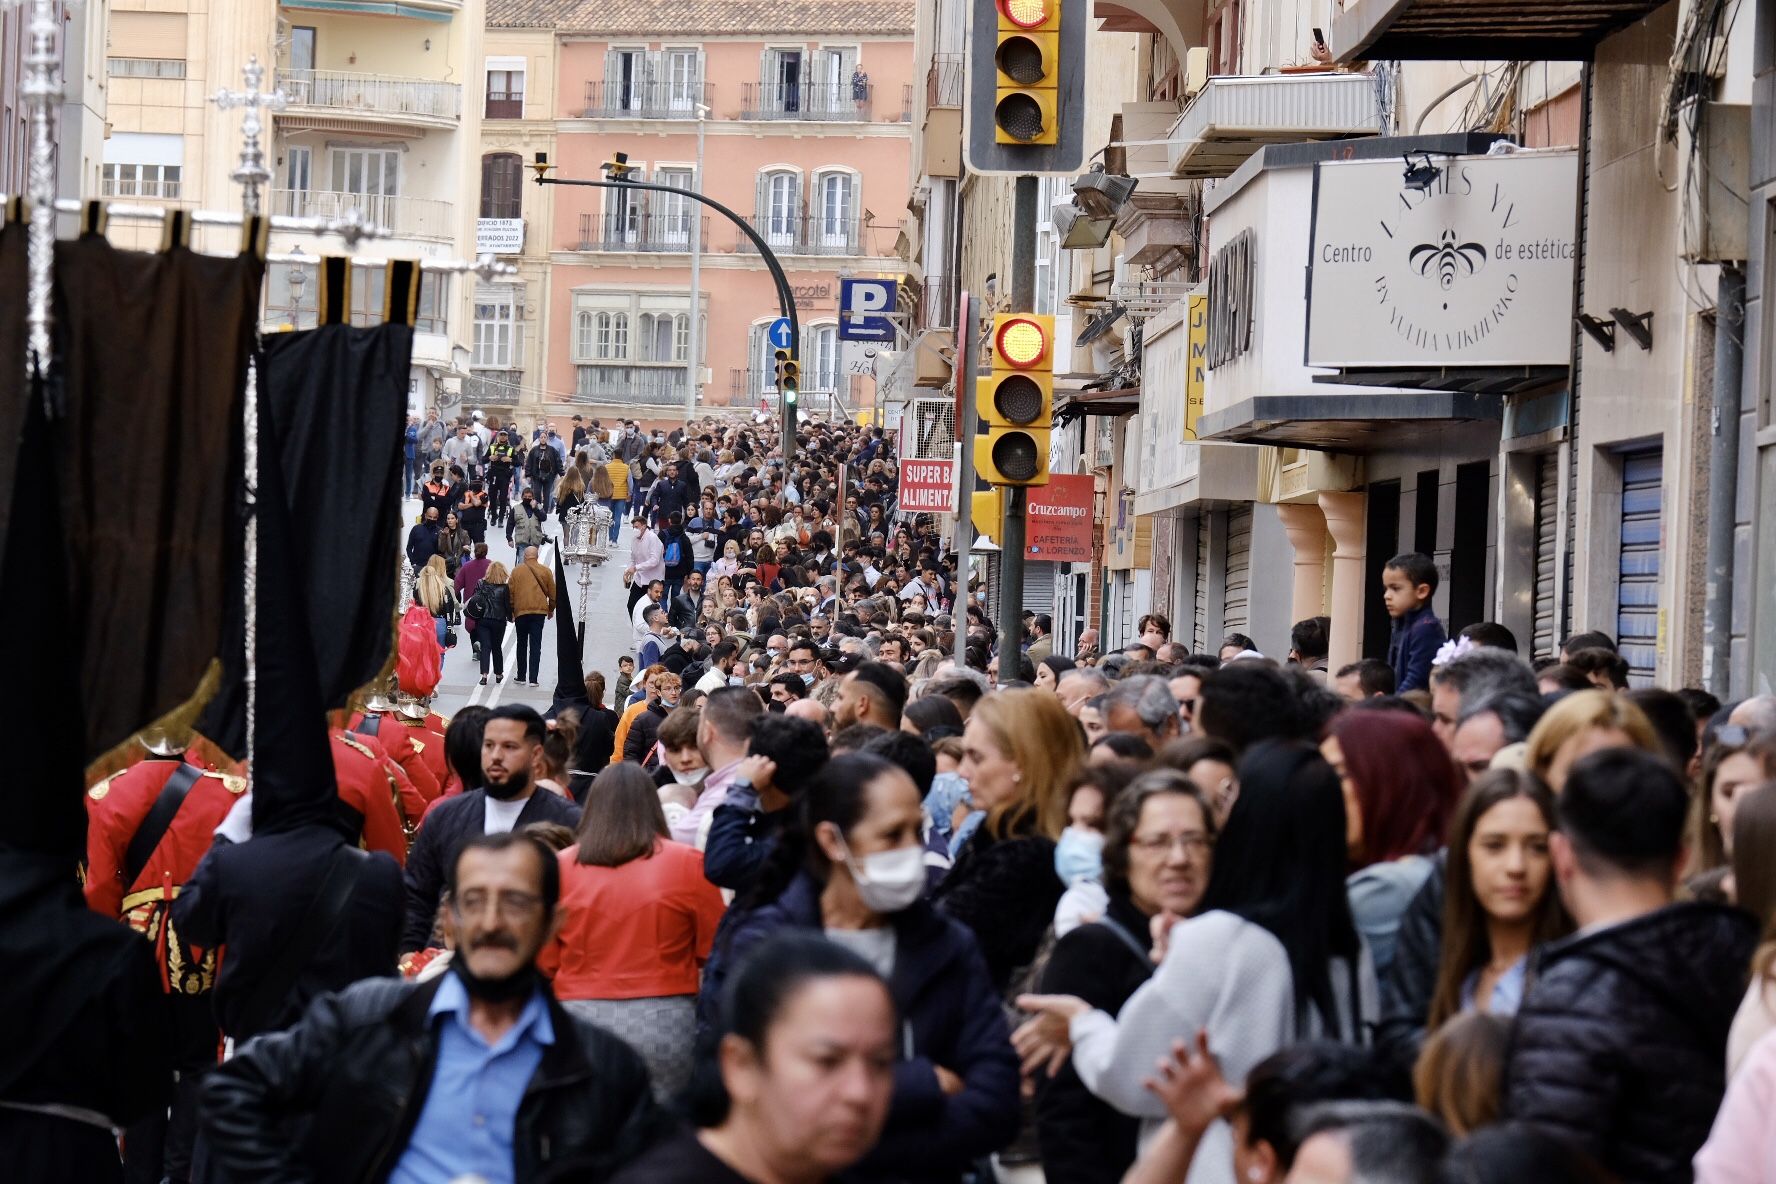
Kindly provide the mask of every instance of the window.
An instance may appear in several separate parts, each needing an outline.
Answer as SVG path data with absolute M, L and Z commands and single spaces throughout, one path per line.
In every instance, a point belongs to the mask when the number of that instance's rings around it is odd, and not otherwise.
M 575 347 L 574 353 L 577 358 L 589 358 L 594 356 L 594 318 L 592 312 L 582 311 L 576 315 Z
M 796 241 L 800 208 L 799 177 L 795 172 L 777 171 L 762 175 L 759 182 L 757 221 L 762 224 L 759 228 L 773 248 L 793 248 Z
M 689 359 L 690 337 L 690 317 L 686 314 L 680 314 L 673 318 L 673 360 L 686 363 Z
M 110 57 L 107 61 L 107 75 L 113 77 L 157 79 L 182 79 L 186 77 L 186 62 L 182 59 L 136 58 Z
M 472 366 L 478 368 L 509 369 L 517 367 L 517 320 L 519 303 L 514 285 L 488 285 L 477 288 L 474 310 L 474 328 Z
M 627 313 L 598 312 L 595 317 L 596 335 L 595 356 L 600 359 L 623 359 L 628 357 L 629 318 Z
M 290 65 L 292 70 L 305 73 L 311 72 L 315 69 L 316 53 L 316 27 L 294 26 L 291 29 L 290 52 Z
M 287 322 L 299 328 L 310 327 L 316 323 L 318 274 L 314 265 L 271 264 L 268 270 L 266 288 L 267 319 Z M 385 323 L 384 308 L 386 267 L 357 264 L 353 267 L 350 324 L 356 327 L 370 327 Z M 449 275 L 421 271 L 415 326 L 417 332 L 443 334 L 447 332 L 449 300 Z M 292 274 L 299 271 L 303 278 L 299 284 L 292 282 Z
M 526 77 L 523 59 L 491 58 L 487 61 L 485 119 L 522 119 Z
M 102 195 L 107 196 L 127 196 L 176 199 L 180 196 L 182 168 L 178 165 L 104 164 L 102 168 Z
M 1039 314 L 1053 314 L 1056 302 L 1055 279 L 1057 272 L 1055 265 L 1056 243 L 1052 220 L 1052 209 L 1057 200 L 1057 184 L 1053 177 L 1042 177 L 1039 182 L 1037 239 L 1034 255 L 1035 269 L 1035 311 Z
M 804 51 L 797 49 L 773 49 L 765 50 L 762 71 L 761 101 L 759 107 L 763 113 L 794 113 L 802 110 L 802 96 Z
M 646 106 L 649 77 L 648 56 L 643 49 L 610 50 L 607 56 L 607 104 L 619 110 L 641 112 Z
M 639 242 L 642 236 L 647 192 L 622 189 L 605 189 L 604 193 L 606 206 L 605 241 L 612 244 L 631 244 Z M 630 174 L 636 181 L 647 181 L 645 169 L 635 168 Z
M 656 245 L 689 246 L 692 228 L 699 223 L 691 198 L 677 194 L 653 193 L 652 197 L 654 210 L 652 240 Z M 660 168 L 655 179 L 659 184 L 689 191 L 693 188 L 694 172 L 689 168 Z
M 854 251 L 853 212 L 854 176 L 845 172 L 833 172 L 823 175 L 817 182 L 818 220 L 822 248 L 850 253 Z
M 669 49 L 665 51 L 665 74 L 667 86 L 667 107 L 674 112 L 694 113 L 696 105 L 702 101 L 702 86 L 700 53 L 696 48 L 686 49 Z
M 399 150 L 376 148 L 334 148 L 331 153 L 332 169 L 332 188 L 337 192 L 382 196 L 392 196 L 398 193 Z
M 312 188 L 312 149 L 305 146 L 291 146 L 286 149 L 285 163 L 286 171 L 286 189 L 298 192 L 306 192 Z
M 447 333 L 447 322 L 449 275 L 435 272 L 421 272 L 414 328 L 416 332 L 442 334 Z M 383 305 L 380 282 L 375 300 L 368 308 L 378 310 L 378 316 L 360 322 L 359 315 L 370 317 L 367 310 L 360 314 L 358 301 L 354 300 L 354 324 L 380 324 L 380 310 Z M 379 280 L 384 274 L 381 269 L 370 269 Z
M 812 381 L 803 383 L 814 390 L 835 392 L 840 388 L 839 359 L 839 346 L 836 324 L 825 324 L 811 327 L 809 333 L 810 337 L 809 358 L 812 363 L 808 377 Z
M 516 153 L 492 153 L 482 157 L 480 212 L 482 218 L 516 219 L 522 216 L 521 209 L 523 178 L 523 161 Z

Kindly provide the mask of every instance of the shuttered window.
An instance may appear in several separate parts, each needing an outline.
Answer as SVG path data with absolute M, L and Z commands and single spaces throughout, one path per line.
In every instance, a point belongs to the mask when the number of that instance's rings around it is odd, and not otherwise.
M 1532 657 L 1556 656 L 1558 643 L 1555 615 L 1555 590 L 1559 485 L 1559 453 L 1549 452 L 1537 458 L 1535 521 L 1535 573 Z
M 185 59 L 187 55 L 187 16 L 183 13 L 112 11 L 109 21 L 107 56 L 122 59 Z
M 1222 634 L 1249 632 L 1249 589 L 1250 553 L 1253 513 L 1250 504 L 1228 511 L 1227 561 L 1225 573 Z
M 1190 551 L 1190 561 L 1195 565 L 1196 575 L 1194 586 L 1193 625 L 1191 647 L 1192 653 L 1203 653 L 1208 647 L 1207 627 L 1208 593 L 1208 579 L 1210 568 L 1210 554 L 1212 513 L 1205 511 L 1198 515 L 1195 544 Z
M 523 159 L 515 153 L 492 153 L 482 157 L 480 208 L 480 218 L 516 219 L 521 217 L 523 174 Z
M 1662 449 L 1654 449 L 1625 454 L 1622 458 L 1622 499 L 1617 620 L 1619 654 L 1629 662 L 1631 686 L 1652 686 L 1657 659 L 1662 530 Z

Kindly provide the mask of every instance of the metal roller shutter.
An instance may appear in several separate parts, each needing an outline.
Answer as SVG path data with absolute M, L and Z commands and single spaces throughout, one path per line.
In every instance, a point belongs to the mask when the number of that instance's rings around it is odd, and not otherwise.
M 1210 545 L 1212 513 L 1205 511 L 1198 515 L 1196 541 L 1191 560 L 1196 566 L 1196 578 L 1194 584 L 1193 625 L 1191 647 L 1192 653 L 1202 653 L 1208 648 L 1207 625 L 1206 617 L 1208 604 L 1208 576 L 1210 568 Z
M 162 59 L 181 60 L 186 59 L 188 19 L 186 13 L 131 11 L 112 12 L 108 33 L 107 56 L 132 59 Z
M 1131 571 L 1117 571 L 1114 576 L 1115 583 L 1114 588 L 1116 609 L 1115 618 L 1116 644 L 1119 648 L 1135 640 L 1135 586 Z
M 1250 505 L 1239 508 L 1231 509 L 1228 514 L 1228 536 L 1222 635 L 1234 632 L 1249 632 L 1248 592 L 1253 511 Z
M 1556 542 L 1559 490 L 1559 455 L 1551 452 L 1538 457 L 1537 464 L 1535 579 L 1532 657 L 1555 656 L 1557 651 L 1555 608 Z
M 1620 539 L 1617 627 L 1619 652 L 1629 662 L 1631 686 L 1652 686 L 1657 658 L 1662 530 L 1662 449 L 1625 454 L 1622 458 L 1623 488 Z
M 1025 567 L 1022 609 L 1038 613 L 1051 614 L 1054 608 L 1055 562 L 1027 561 Z

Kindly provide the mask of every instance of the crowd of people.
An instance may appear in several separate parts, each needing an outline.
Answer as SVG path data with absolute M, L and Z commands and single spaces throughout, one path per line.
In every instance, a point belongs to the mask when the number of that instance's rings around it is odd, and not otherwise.
M 478 528 L 598 502 L 627 533 L 626 599 L 592 606 L 599 627 L 625 633 L 631 652 L 543 714 L 525 706 L 465 707 L 447 721 L 392 707 L 340 729 L 390 791 L 353 798 L 361 833 L 385 806 L 403 823 L 366 863 L 312 964 L 289 971 L 307 930 L 217 894 L 221 839 L 169 912 L 186 940 L 225 948 L 220 975 L 201 985 L 229 1052 L 179 1094 L 197 1153 L 190 1180 L 823 1182 L 829 1180 L 1179 1184 L 1776 1181 L 1776 755 L 1776 696 L 1723 704 L 1703 691 L 1634 688 L 1609 636 L 1581 633 L 1535 664 L 1492 622 L 1444 636 L 1430 560 L 1398 555 L 1377 588 L 1397 626 L 1388 657 L 1328 669 L 1325 619 L 1296 624 L 1286 656 L 1267 657 L 1242 634 L 1195 654 L 1158 614 L 1141 619 L 1137 640 L 1107 653 L 1094 629 L 1063 654 L 1043 613 L 1004 637 L 935 521 L 897 513 L 894 446 L 879 429 L 805 422 L 787 452 L 770 424 L 699 422 L 670 433 L 577 421 L 567 442 L 544 423 L 523 443 L 496 423 L 415 424 L 409 473 L 444 525 L 408 541 L 418 599 L 450 629 L 453 599 L 485 661 L 519 601 L 554 603 L 487 560 Z M 520 646 L 517 680 L 534 682 L 536 657 Z

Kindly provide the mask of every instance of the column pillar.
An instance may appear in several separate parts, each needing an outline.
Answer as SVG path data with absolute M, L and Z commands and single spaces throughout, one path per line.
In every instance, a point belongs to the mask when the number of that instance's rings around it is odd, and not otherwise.
M 1310 503 L 1301 504 L 1286 503 L 1277 505 L 1278 515 L 1294 553 L 1290 625 L 1321 614 L 1324 580 L 1326 519 L 1318 505 Z
M 1366 523 L 1366 494 L 1353 492 L 1323 493 L 1318 494 L 1319 506 L 1334 544 L 1328 667 L 1334 671 L 1359 659 L 1361 653 L 1364 595 L 1364 575 Z

